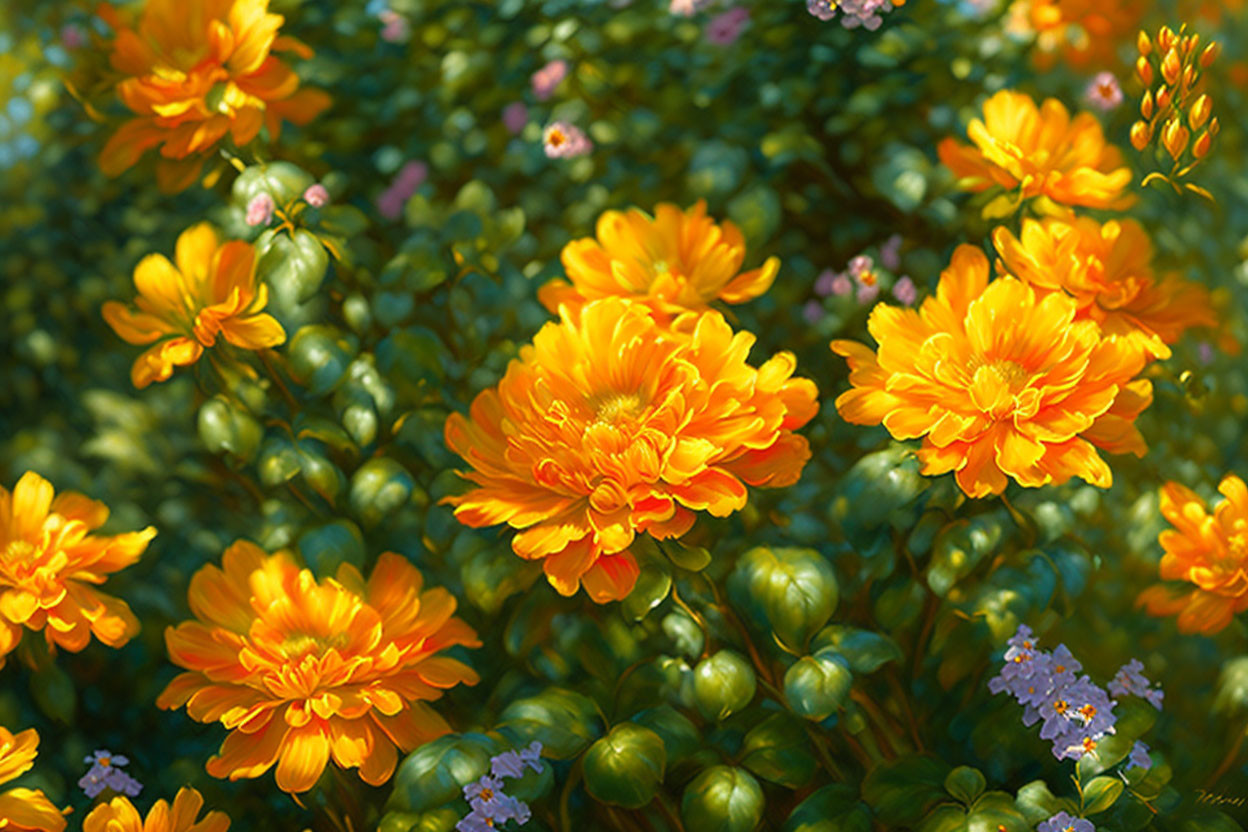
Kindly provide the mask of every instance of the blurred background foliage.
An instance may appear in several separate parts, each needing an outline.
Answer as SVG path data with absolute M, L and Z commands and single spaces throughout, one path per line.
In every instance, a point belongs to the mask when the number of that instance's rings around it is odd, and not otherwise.
M 272 0 L 289 30 L 317 50 L 299 74 L 334 97 L 330 112 L 271 147 L 249 146 L 215 186 L 162 196 L 142 168 L 107 180 L 95 164 L 105 134 L 59 80 L 94 63 L 92 9 L 69 2 L 0 5 L 0 351 L 8 357 L 0 390 L 0 478 L 9 488 L 27 468 L 109 503 L 115 531 L 154 524 L 160 532 L 141 562 L 108 582 L 143 621 L 142 635 L 118 652 L 100 646 L 2 672 L 0 724 L 42 733 L 40 766 L 26 779 L 81 815 L 90 802 L 74 788 L 83 755 L 103 746 L 128 755 L 149 800 L 193 783 L 241 829 L 327 827 L 264 779 L 216 782 L 202 771 L 224 732 L 154 708 L 155 695 L 174 674 L 163 647 L 163 628 L 186 618 L 188 577 L 239 537 L 294 551 L 322 577 L 346 560 L 367 568 L 381 551 L 398 550 L 454 593 L 485 646 L 464 654 L 484 682 L 452 693 L 440 708 L 459 733 L 416 750 L 381 789 L 354 781 L 362 824 L 388 832 L 450 830 L 465 810 L 458 788 L 484 771 L 491 754 L 540 738 L 555 763 L 516 792 L 534 805 L 533 829 L 709 830 L 1032 829 L 1072 789 L 1068 775 L 1009 700 L 986 691 L 1005 640 L 1021 622 L 1070 647 L 1097 679 L 1137 656 L 1169 695 L 1146 738 L 1155 753 L 1155 815 L 1124 799 L 1096 819 L 1103 829 L 1240 829 L 1248 810 L 1200 802 L 1200 793 L 1248 795 L 1242 740 L 1248 727 L 1248 657 L 1242 620 L 1215 637 L 1184 636 L 1132 606 L 1138 591 L 1156 580 L 1159 484 L 1173 478 L 1209 496 L 1224 472 L 1248 470 L 1248 365 L 1195 334 L 1151 370 L 1157 400 L 1138 422 L 1152 449 L 1144 459 L 1114 458 L 1111 491 L 1079 485 L 1009 493 L 1016 517 L 999 500 L 965 501 L 949 480 L 919 477 L 911 447 L 841 421 L 832 405 L 847 372 L 826 346 L 831 336 L 864 339 L 868 303 L 816 294 L 816 277 L 901 235 L 900 268 L 926 295 L 957 243 L 989 243 L 990 225 L 935 158 L 940 138 L 961 134 L 985 96 L 1006 86 L 1081 108 L 1092 67 L 1041 61 L 1005 4 L 910 0 L 873 33 L 815 19 L 798 0 L 749 4 L 749 25 L 731 46 L 708 42 L 704 29 L 719 6 L 685 18 L 659 2 L 394 0 L 390 3 Z M 815 454 L 797 486 L 753 493 L 749 508 L 728 519 L 702 518 L 681 542 L 647 550 L 637 592 L 617 606 L 558 596 L 496 529 L 465 529 L 438 500 L 460 486 L 441 432 L 446 417 L 491 383 L 548 316 L 535 289 L 560 271 L 559 250 L 607 209 L 699 200 L 746 232 L 751 267 L 776 254 L 783 268 L 771 292 L 726 314 L 759 337 L 755 357 L 788 348 L 822 391 L 822 412 L 806 430 Z M 260 246 L 275 313 L 290 336 L 271 372 L 214 371 L 206 362 L 139 393 L 128 381 L 135 350 L 115 337 L 99 315 L 104 300 L 130 298 L 133 266 L 147 252 L 171 252 L 178 231 L 203 218 Z M 1188 22 L 1225 49 L 1209 83 L 1225 127 L 1199 179 L 1215 203 L 1149 188 L 1132 211 L 1153 237 L 1159 264 L 1215 288 L 1231 335 L 1248 340 L 1248 173 L 1244 171 L 1245 17 L 1224 4 L 1138 3 L 1141 25 Z M 249 228 L 243 212 L 256 187 L 294 196 L 319 180 L 333 197 L 290 234 Z M 1102 117 L 1108 136 L 1147 172 L 1126 139 L 1140 91 L 1130 77 L 1133 34 L 1113 54 L 1127 101 Z M 596 148 L 577 159 L 547 159 L 540 130 L 554 119 L 580 125 Z M 428 174 L 395 218 L 377 207 L 403 165 L 417 160 Z M 530 76 L 555 58 L 571 69 L 549 101 L 534 97 Z M 515 101 L 527 106 L 527 125 L 513 135 L 501 115 Z M 386 8 L 407 22 L 399 37 L 382 38 Z

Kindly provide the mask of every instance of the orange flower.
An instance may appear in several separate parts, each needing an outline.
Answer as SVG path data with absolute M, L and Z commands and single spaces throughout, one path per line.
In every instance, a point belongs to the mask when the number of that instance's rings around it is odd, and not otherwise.
M 1097 322 L 1105 334 L 1131 337 L 1152 358 L 1168 358 L 1171 352 L 1166 345 L 1177 342 L 1188 327 L 1218 325 L 1208 290 L 1175 274 L 1156 281 L 1151 266 L 1152 251 L 1151 242 L 1141 226 L 1133 220 L 1111 221 L 1101 224 L 1089 217 L 1072 218 L 1024 219 L 1020 238 L 1003 226 L 994 232 L 994 242 L 1000 255 L 999 268 L 1027 282 L 1040 292 L 1064 290 L 1074 297 L 1079 310 L 1076 319 L 1089 318 Z
M 0 828 L 8 832 L 60 832 L 66 828 L 66 822 L 62 814 L 41 791 L 24 788 L 16 788 L 0 793 Z M 40 736 L 32 728 L 15 735 L 0 726 L 0 784 L 9 782 L 32 768 L 36 755 Z
M 1145 365 L 1144 355 L 1123 338 L 1103 337 L 1094 321 L 1076 321 L 1076 302 L 1061 292 L 1038 296 L 1032 288 L 1009 276 L 989 283 L 989 262 L 979 248 L 959 246 L 934 295 L 918 311 L 877 304 L 867 324 L 879 346 L 878 353 L 854 341 L 833 341 L 832 350 L 849 359 L 851 389 L 836 399 L 843 419 L 856 424 L 883 424 L 896 439 L 924 438 L 919 454 L 924 475 L 937 475 L 953 471 L 963 492 L 975 498 L 1003 492 L 1010 476 L 1025 488 L 1064 483 L 1074 475 L 1103 488 L 1111 485 L 1111 471 L 1095 450 L 1144 454 L 1146 447 L 1132 420 L 1151 403 L 1152 391 L 1148 380 L 1131 380 Z
M 463 663 L 437 653 L 455 645 L 479 646 L 475 632 L 453 614 L 457 601 L 444 589 L 423 590 L 421 573 L 399 554 L 383 553 L 366 583 L 354 566 L 341 565 L 335 578 L 318 582 L 309 570 L 300 570 L 286 551 L 268 555 L 252 543 L 237 541 L 223 553 L 223 569 L 207 564 L 192 579 L 188 599 L 196 619 L 165 631 L 170 660 L 189 671 L 176 677 L 158 698 L 158 706 L 167 710 L 185 706 L 192 719 L 206 723 L 219 721 L 231 732 L 206 768 L 214 777 L 257 778 L 276 764 L 276 784 L 287 793 L 311 790 L 331 758 L 343 768 L 358 767 L 361 779 L 374 786 L 387 782 L 396 767 L 398 749 L 406 752 L 451 730 L 445 720 L 427 704 L 458 683 L 475 684 L 478 676 Z
M 810 454 L 806 439 L 793 433 L 817 413 L 817 390 L 809 380 L 791 377 L 796 365 L 792 353 L 780 353 L 756 369 L 745 362 L 755 336 L 733 332 L 717 311 L 682 313 L 666 329 L 652 317 L 648 306 L 613 297 L 585 304 L 578 313 L 564 306 L 561 322 L 548 322 L 510 365 L 498 388 L 481 391 L 472 404 L 469 419 L 452 413 L 445 426 L 446 443 L 474 469 L 460 474 L 477 485 L 468 493 L 448 499 L 460 521 L 474 528 L 504 523 L 522 531 L 512 539 L 512 550 L 526 559 L 542 559 L 547 578 L 559 593 L 572 596 L 581 585 L 596 602 L 621 599 L 631 591 L 639 569 L 629 549 L 639 532 L 663 539 L 684 535 L 701 509 L 721 518 L 746 506 L 749 486 L 785 486 L 796 482 Z
M 1043 68 L 1052 67 L 1059 55 L 1073 68 L 1082 70 L 1112 67 L 1120 62 L 1117 55 L 1117 46 L 1136 33 L 1145 7 L 1134 0 L 1018 0 L 1011 6 L 1008 27 L 1011 31 L 1036 37 L 1035 62 Z
M 49 646 L 79 652 L 89 643 L 91 635 L 111 647 L 121 647 L 139 631 L 139 623 L 125 602 L 95 590 L 108 576 L 136 562 L 156 532 L 153 528 L 111 536 L 90 534 L 108 519 L 109 508 L 80 494 L 67 491 L 54 499 L 53 485 L 33 471 L 24 473 L 11 493 L 0 485 L 0 666 L 22 638 L 23 628 L 43 632 Z
M 310 58 L 312 50 L 293 38 L 277 34 L 285 18 L 267 12 L 268 0 L 147 0 L 136 24 L 106 5 L 100 13 L 115 31 L 110 60 L 113 68 L 124 77 L 116 86 L 119 98 L 136 116 L 121 126 L 104 147 L 99 160 L 106 175 L 115 176 L 136 164 L 149 149 L 161 148 L 156 170 L 159 187 L 168 193 L 182 190 L 194 182 L 219 141 L 228 133 L 239 148 L 254 139 L 265 126 L 273 140 L 278 138 L 283 120 L 305 125 L 330 105 L 330 99 L 323 91 L 301 87 L 297 74 L 271 52 L 288 51 Z
M 1162 531 L 1159 540 L 1165 552 L 1160 563 L 1160 579 L 1170 581 L 1186 581 L 1196 586 L 1188 591 L 1174 590 L 1164 585 L 1153 586 L 1142 593 L 1137 601 L 1153 616 L 1177 616 L 1177 628 L 1184 633 L 1214 633 L 1224 629 L 1235 615 L 1248 609 L 1248 491 L 1243 480 L 1234 475 L 1226 475 L 1217 489 L 1226 497 L 1210 515 L 1203 500 L 1191 490 L 1176 482 L 1168 482 L 1161 489 L 1160 510 L 1174 528 Z
M 556 315 L 563 304 L 575 309 L 590 301 L 614 296 L 627 297 L 645 303 L 660 312 L 674 315 L 686 310 L 702 310 L 717 299 L 734 305 L 761 296 L 773 283 L 780 265 L 776 257 L 769 258 L 761 268 L 739 272 L 745 256 L 744 236 L 730 220 L 718 225 L 706 216 L 706 204 L 702 200 L 683 213 L 675 204 L 658 204 L 653 218 L 636 208 L 623 212 L 607 211 L 598 218 L 595 238 L 578 239 L 564 246 L 561 258 L 570 283 L 555 278 L 539 290 L 539 300 Z
M 1018 190 L 1020 199 L 1044 196 L 1061 204 L 1118 209 L 1128 207 L 1135 198 L 1122 192 L 1131 182 L 1131 171 L 1124 166 L 1120 152 L 1105 140 L 1100 124 L 1091 113 L 1081 113 L 1072 120 L 1067 110 L 1057 99 L 1047 99 L 1039 108 L 1028 95 L 1003 89 L 985 102 L 983 120 L 973 119 L 967 128 L 974 147 L 947 137 L 937 148 L 942 162 L 958 176 L 964 189 L 979 192 L 999 185 L 1007 191 Z
M 131 802 L 124 796 L 115 797 L 110 802 L 97 805 L 83 821 L 83 832 L 227 832 L 231 820 L 221 811 L 211 811 L 201 820 L 196 820 L 203 806 L 203 799 L 196 789 L 185 787 L 180 789 L 171 806 L 163 799 L 156 802 L 149 811 L 145 821 L 141 817 Z
M 267 286 L 255 279 L 255 249 L 243 240 L 221 243 L 211 224 L 200 223 L 184 231 L 176 241 L 176 267 L 162 254 L 150 254 L 140 261 L 133 274 L 138 295 L 133 309 L 115 301 L 105 302 L 101 313 L 117 334 L 131 344 L 155 344 L 136 359 L 131 374 L 133 384 L 140 389 L 155 381 L 168 380 L 176 366 L 192 365 L 201 357 L 204 348 L 214 346 L 218 335 L 239 348 L 256 350 L 284 343 L 285 332 L 273 316 L 261 313 L 267 303 Z

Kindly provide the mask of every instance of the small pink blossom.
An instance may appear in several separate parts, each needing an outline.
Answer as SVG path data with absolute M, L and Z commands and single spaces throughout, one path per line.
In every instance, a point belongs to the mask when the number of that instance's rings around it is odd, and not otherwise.
M 899 234 L 894 234 L 880 247 L 880 256 L 882 265 L 887 269 L 894 272 L 900 267 L 900 251 L 903 241 L 903 237 Z
M 543 144 L 546 155 L 550 158 L 571 158 L 587 154 L 592 150 L 593 144 L 579 128 L 566 122 L 559 121 L 553 123 L 546 128 L 543 134 Z
M 426 180 L 428 171 L 427 165 L 423 162 L 414 160 L 408 162 L 401 168 L 394 181 L 393 186 L 407 200 L 420 186 Z
M 380 214 L 387 219 L 393 220 L 398 218 L 402 215 L 406 199 L 396 189 L 392 187 L 383 192 L 377 199 L 377 207 Z
M 669 13 L 675 15 L 687 17 L 691 17 L 697 12 L 709 5 L 710 0 L 671 0 L 669 7 Z
M 867 255 L 858 255 L 850 260 L 848 268 L 852 277 L 859 279 L 865 274 L 871 271 L 874 265 L 873 259 Z
M 818 296 L 825 297 L 833 293 L 833 288 L 836 277 L 836 273 L 830 269 L 826 269 L 818 275 L 814 285 L 814 291 Z
M 1210 343 L 1202 341 L 1198 345 L 1197 349 L 1199 362 L 1203 365 L 1209 365 L 1213 363 L 1216 357 L 1215 351 L 1213 347 Z
M 273 197 L 265 191 L 253 197 L 247 204 L 245 220 L 249 226 L 255 226 L 268 225 L 272 218 L 276 207 Z
M 504 109 L 502 117 L 503 124 L 511 134 L 516 135 L 523 131 L 529 120 L 528 111 L 523 102 L 515 101 L 510 104 Z
M 1103 111 L 1109 111 L 1120 105 L 1124 98 L 1123 92 L 1117 79 L 1112 73 L 1106 71 L 1096 75 L 1089 84 L 1085 91 L 1085 99 L 1093 106 Z
M 822 305 L 819 301 L 811 300 L 804 305 L 802 313 L 805 320 L 812 325 L 817 324 L 824 316 L 824 310 Z
M 877 298 L 880 290 L 878 283 L 871 284 L 862 284 L 858 286 L 856 294 L 857 301 L 861 304 L 869 303 Z
M 707 24 L 705 34 L 707 41 L 715 45 L 726 46 L 733 44 L 739 37 L 750 17 L 748 9 L 744 7 L 734 7 L 712 18 Z
M 390 9 L 386 9 L 378 15 L 384 25 L 381 34 L 382 39 L 388 42 L 397 43 L 406 41 L 410 34 L 410 25 L 406 18 Z
M 64 47 L 71 50 L 80 48 L 86 44 L 86 35 L 82 27 L 72 23 L 64 25 L 60 31 L 60 37 Z
M 892 293 L 895 298 L 903 304 L 907 306 L 913 305 L 917 299 L 917 288 L 909 276 L 902 276 L 894 285 L 892 289 Z
M 551 97 L 555 90 L 568 74 L 568 63 L 560 58 L 549 62 L 534 73 L 531 80 L 533 92 L 539 101 L 544 101 Z
M 833 280 L 831 286 L 831 291 L 834 296 L 845 296 L 851 294 L 854 288 L 853 284 L 850 278 L 847 274 L 842 272 L 837 274 Z
M 807 9 L 810 14 L 823 21 L 831 20 L 835 15 L 837 7 L 834 0 L 807 0 Z
M 330 201 L 330 197 L 326 188 L 322 185 L 318 183 L 308 187 L 303 194 L 303 198 L 310 206 L 319 208 L 325 206 Z

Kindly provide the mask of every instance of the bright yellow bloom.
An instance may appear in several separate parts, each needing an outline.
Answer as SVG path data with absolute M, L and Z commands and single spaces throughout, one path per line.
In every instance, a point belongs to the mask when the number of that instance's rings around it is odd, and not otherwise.
M 110 802 L 97 805 L 83 821 L 83 832 L 227 832 L 231 823 L 227 815 L 219 811 L 212 811 L 199 820 L 197 818 L 203 806 L 203 799 L 196 789 L 185 787 L 180 789 L 171 806 L 163 799 L 156 802 L 149 811 L 144 821 L 128 798 L 121 796 L 113 798 Z
M 1066 107 L 1055 99 L 1047 99 L 1039 108 L 1028 95 L 1003 89 L 985 102 L 983 119 L 973 119 L 967 128 L 974 147 L 946 137 L 937 148 L 942 162 L 958 176 L 966 190 L 979 192 L 999 185 L 1007 191 L 1019 191 L 1020 198 L 1044 196 L 1060 204 L 1119 209 L 1130 206 L 1135 197 L 1124 193 L 1131 181 L 1131 172 L 1124 164 L 1119 150 L 1106 142 L 1100 123 L 1091 113 L 1081 113 L 1072 120 Z
M 121 647 L 139 631 L 139 623 L 124 601 L 99 592 L 94 586 L 104 583 L 108 575 L 134 564 L 156 533 L 154 528 L 110 536 L 90 534 L 108 519 L 107 506 L 71 491 L 54 498 L 53 485 L 33 471 L 23 474 L 11 493 L 0 485 L 0 665 L 21 639 L 24 629 L 43 630 L 47 645 L 77 652 L 86 647 L 92 635 L 110 647 Z
M 716 299 L 735 305 L 761 296 L 774 283 L 780 260 L 771 256 L 761 268 L 739 272 L 745 257 L 745 240 L 739 229 L 730 220 L 718 225 L 707 216 L 704 200 L 685 211 L 666 203 L 658 205 L 653 218 L 635 207 L 627 212 L 607 211 L 598 218 L 595 238 L 578 239 L 564 246 L 561 258 L 570 283 L 555 278 L 539 290 L 539 300 L 556 315 L 563 304 L 574 310 L 589 301 L 609 297 L 627 297 L 647 304 L 659 312 L 674 315 L 686 310 L 703 310 Z
M 222 568 L 207 564 L 192 578 L 188 602 L 197 619 L 166 630 L 166 644 L 172 662 L 188 670 L 174 679 L 158 698 L 158 706 L 168 710 L 185 706 L 190 717 L 203 723 L 220 722 L 231 732 L 206 768 L 214 777 L 258 778 L 276 764 L 276 784 L 287 793 L 311 790 L 331 758 L 342 768 L 358 767 L 361 779 L 374 786 L 387 782 L 395 769 L 398 750 L 406 752 L 451 730 L 447 722 L 426 703 L 441 697 L 444 689 L 478 682 L 477 673 L 459 661 L 437 654 L 455 645 L 480 646 L 474 630 L 453 615 L 457 601 L 443 588 L 423 590 L 421 573 L 399 554 L 383 553 L 366 583 L 356 568 L 343 563 L 334 578 L 318 582 L 309 570 L 300 570 L 286 551 L 269 555 L 251 543 L 239 540 L 224 552 Z
M 1160 511 L 1174 528 L 1162 531 L 1159 540 L 1165 552 L 1160 563 L 1160 579 L 1170 581 L 1185 581 L 1195 586 L 1190 591 L 1173 590 L 1164 585 L 1154 586 L 1140 594 L 1139 602 L 1154 616 L 1176 616 L 1180 632 L 1210 634 L 1224 629 L 1235 615 L 1248 609 L 1248 489 L 1241 478 L 1228 474 L 1218 487 L 1225 498 L 1211 515 L 1198 494 L 1176 482 L 1167 482 L 1161 490 Z
M 1143 454 L 1147 448 L 1132 420 L 1152 402 L 1151 383 L 1133 379 L 1146 363 L 1143 353 L 1118 336 L 1103 337 L 1095 321 L 1075 319 L 1077 308 L 1070 296 L 1055 292 L 1040 296 L 1029 286 L 1009 276 L 989 283 L 989 262 L 979 248 L 959 246 L 934 295 L 917 310 L 876 305 L 867 324 L 879 352 L 852 341 L 833 341 L 832 350 L 849 359 L 851 389 L 838 398 L 837 407 L 844 420 L 857 424 L 883 424 L 896 439 L 924 438 L 919 454 L 924 475 L 938 475 L 953 471 L 963 492 L 975 498 L 1003 492 L 1009 476 L 1025 487 L 1065 483 L 1072 475 L 1106 488 L 1113 476 L 1095 449 Z
M 140 389 L 155 381 L 168 380 L 176 366 L 193 365 L 202 355 L 203 349 L 214 346 L 219 335 L 238 348 L 256 350 L 283 344 L 286 332 L 272 316 L 262 313 L 268 298 L 267 286 L 255 278 L 255 249 L 245 241 L 221 242 L 212 226 L 203 222 L 184 231 L 176 241 L 176 267 L 162 254 L 150 254 L 140 261 L 133 274 L 138 295 L 132 308 L 111 300 L 101 309 L 106 322 L 127 342 L 140 345 L 156 343 L 136 359 L 131 374 L 133 384 Z
M 62 814 L 41 791 L 24 788 L 16 788 L 0 793 L 0 830 L 7 832 L 60 832 L 66 828 L 66 822 Z M 39 736 L 33 728 L 15 735 L 0 726 L 0 785 L 16 778 L 31 768 L 37 755 Z
M 299 77 L 273 51 L 290 51 L 307 58 L 312 52 L 298 40 L 277 34 L 285 18 L 267 12 L 268 0 L 146 0 L 137 24 L 106 5 L 102 13 L 116 33 L 111 52 L 112 67 L 124 77 L 117 85 L 118 97 L 136 116 L 121 126 L 104 147 L 99 160 L 106 175 L 115 176 L 137 163 L 147 151 L 159 147 L 160 158 L 156 166 L 158 186 L 166 192 L 177 192 L 194 183 L 218 142 L 228 134 L 239 148 L 254 139 L 264 126 L 274 140 L 279 136 L 283 120 L 305 125 L 330 105 L 330 99 L 323 91 L 300 87 Z
M 473 528 L 505 523 L 521 531 L 512 540 L 512 549 L 524 559 L 542 559 L 547 578 L 559 593 L 572 596 L 580 586 L 598 603 L 624 598 L 634 585 L 639 569 L 629 549 L 640 532 L 662 540 L 686 533 L 701 509 L 721 518 L 746 506 L 749 486 L 782 487 L 796 482 L 810 453 L 806 439 L 793 433 L 817 413 L 817 391 L 811 381 L 792 377 L 796 358 L 785 351 L 754 369 L 746 360 L 755 336 L 733 332 L 718 311 L 686 312 L 672 320 L 670 330 L 655 320 L 649 307 L 615 297 L 584 304 L 578 313 L 564 306 L 561 322 L 548 322 L 511 363 L 498 387 L 481 392 L 472 403 L 469 419 L 452 413 L 445 426 L 446 443 L 473 468 L 460 474 L 478 487 L 449 499 L 459 520 Z
M 1168 358 L 1171 352 L 1166 345 L 1177 342 L 1187 328 L 1198 326 L 1214 327 L 1218 324 L 1207 289 L 1173 274 L 1156 281 L 1151 264 L 1152 244 L 1141 226 L 1133 220 L 1111 221 L 1102 224 L 1088 217 L 1072 218 L 1024 219 L 1019 238 L 1004 226 L 996 229 L 993 239 L 1001 258 L 997 266 L 1041 291 L 1065 291 L 1074 298 L 1079 310 L 1076 319 L 1089 318 L 1097 322 L 1105 334 L 1131 337 L 1150 357 Z

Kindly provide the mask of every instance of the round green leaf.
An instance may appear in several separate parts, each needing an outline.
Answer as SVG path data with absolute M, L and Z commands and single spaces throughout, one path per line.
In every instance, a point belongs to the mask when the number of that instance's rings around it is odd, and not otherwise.
M 986 781 L 982 773 L 977 769 L 967 766 L 960 766 L 951 771 L 945 780 L 944 786 L 947 792 L 960 802 L 969 806 L 981 795 L 986 787 Z
M 833 652 L 833 648 L 828 648 L 814 655 L 801 658 L 787 670 L 784 680 L 784 689 L 787 702 L 795 714 L 814 721 L 823 721 L 842 706 L 849 693 L 853 680 L 853 676 L 847 660 Z
M 761 788 L 755 778 L 743 769 L 721 765 L 706 769 L 687 786 L 682 800 L 681 815 L 686 829 L 722 832 L 752 832 L 761 822 L 765 806 L 765 799 Z
M 442 806 L 460 796 L 463 786 L 476 780 L 489 771 L 491 757 L 502 751 L 497 741 L 487 735 L 469 733 L 446 735 L 421 746 L 406 757 L 399 766 L 393 779 L 394 787 L 387 808 L 410 812 L 425 812 Z
M 607 735 L 595 742 L 584 757 L 583 766 L 586 788 L 593 797 L 601 802 L 633 809 L 641 808 L 652 800 L 664 777 L 666 762 L 666 753 L 663 739 L 653 730 L 631 722 L 618 723 Z
M 703 660 L 694 668 L 693 689 L 695 700 L 700 711 L 709 719 L 722 720 L 745 707 L 751 702 L 755 695 L 757 684 L 754 670 L 747 660 L 735 651 L 724 649 Z

